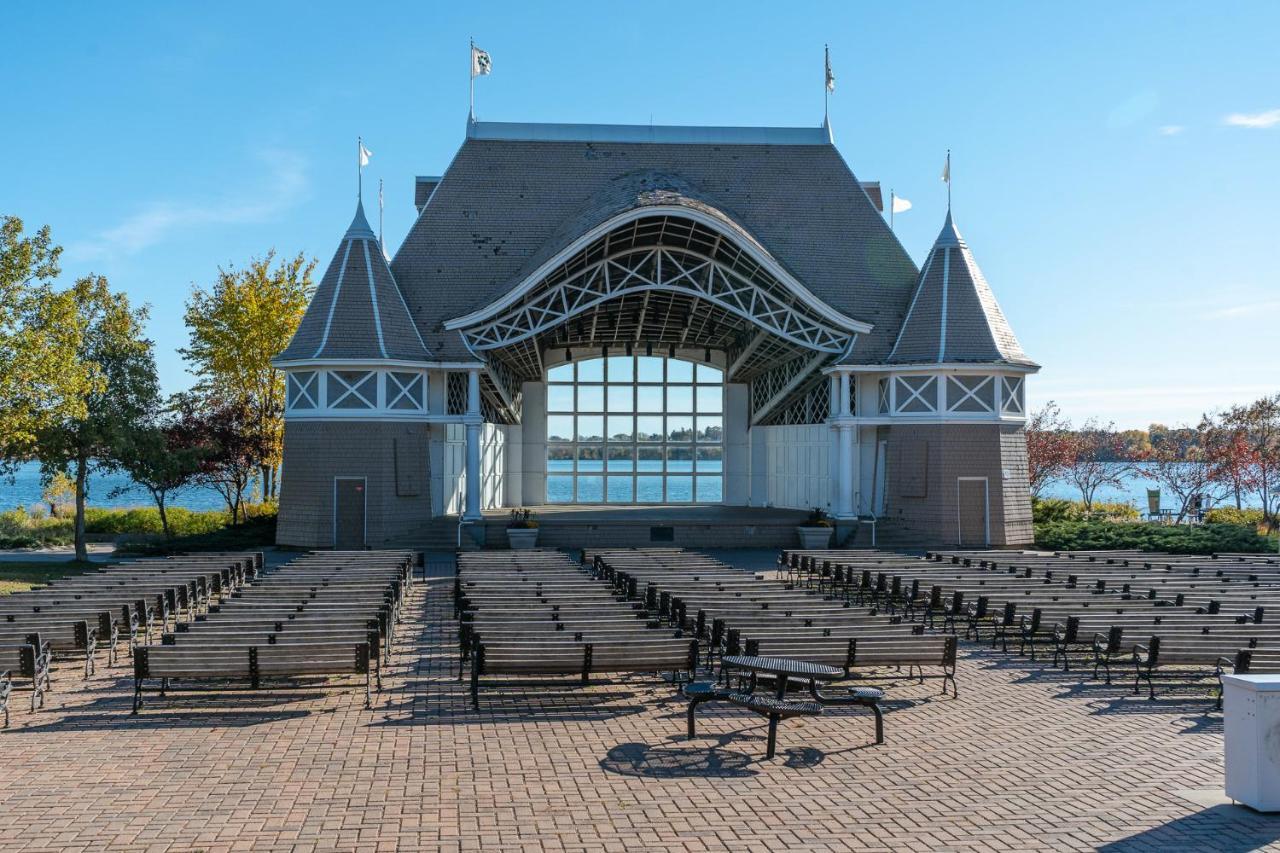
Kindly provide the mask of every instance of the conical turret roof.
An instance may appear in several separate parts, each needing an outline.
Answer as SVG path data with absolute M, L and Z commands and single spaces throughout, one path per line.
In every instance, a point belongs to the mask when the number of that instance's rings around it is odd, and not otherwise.
M 900 364 L 929 363 L 1004 363 L 1035 366 L 1034 362 L 1025 354 L 966 243 L 956 228 L 949 210 L 944 225 L 921 270 L 908 313 L 888 361 Z
M 315 359 L 386 360 L 427 361 L 430 356 L 387 263 L 384 253 L 366 219 L 361 201 L 353 220 L 318 286 L 298 329 L 289 345 L 276 360 L 282 362 Z

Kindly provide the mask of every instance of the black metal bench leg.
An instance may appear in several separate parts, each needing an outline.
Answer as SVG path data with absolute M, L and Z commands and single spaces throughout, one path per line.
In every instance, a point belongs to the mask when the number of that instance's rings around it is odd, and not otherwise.
M 776 746 L 776 737 L 778 724 L 780 717 L 776 714 L 769 714 L 769 720 L 766 758 L 771 759 L 775 756 Z

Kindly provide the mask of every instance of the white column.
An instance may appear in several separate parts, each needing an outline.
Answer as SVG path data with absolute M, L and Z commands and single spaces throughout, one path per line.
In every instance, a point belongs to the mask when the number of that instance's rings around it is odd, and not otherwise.
M 837 425 L 839 446 L 838 450 L 839 467 L 837 517 L 847 519 L 855 517 L 854 496 L 855 466 L 854 461 L 854 441 L 856 426 L 847 422 Z
M 481 518 L 480 506 L 482 482 L 480 459 L 481 453 L 480 379 L 478 369 L 470 369 L 468 373 L 468 392 L 466 421 L 466 454 L 465 465 L 466 483 L 465 518 L 469 520 L 477 520 Z
M 856 426 L 848 421 L 852 416 L 850 405 L 851 375 L 848 371 L 839 373 L 839 380 L 837 388 L 838 400 L 835 409 L 838 421 L 835 426 L 837 442 L 837 478 L 836 489 L 837 495 L 835 512 L 836 518 L 847 519 L 855 517 L 854 496 L 855 475 L 854 444 Z

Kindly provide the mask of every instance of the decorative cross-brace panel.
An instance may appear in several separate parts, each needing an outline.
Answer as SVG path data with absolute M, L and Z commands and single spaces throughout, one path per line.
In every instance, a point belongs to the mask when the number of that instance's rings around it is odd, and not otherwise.
M 829 354 L 837 354 L 846 351 L 854 333 L 833 325 L 793 298 L 785 286 L 760 270 L 759 277 L 749 278 L 735 269 L 707 255 L 690 250 L 657 246 L 617 252 L 579 269 L 552 284 L 543 283 L 521 303 L 484 322 L 461 331 L 474 352 L 495 349 L 523 341 L 555 327 L 601 303 L 629 294 L 653 290 L 683 293 L 698 298 L 745 319 L 796 346 Z
M 771 414 L 762 421 L 762 425 L 801 425 L 826 423 L 830 415 L 830 383 L 824 376 L 815 380 L 811 380 L 808 387 L 792 397 L 790 401 L 775 408 Z
M 468 375 L 464 372 L 453 371 L 446 374 L 446 393 L 447 415 L 466 415 L 468 402 Z
M 482 386 L 482 396 L 491 396 L 493 405 L 500 417 L 496 420 L 486 417 L 490 422 L 515 424 L 521 421 L 522 397 L 521 382 L 508 365 L 498 359 L 491 359 L 486 366 L 485 382 Z
M 752 424 L 762 423 L 775 408 L 789 397 L 802 385 L 807 382 L 815 371 L 831 358 L 828 354 L 820 352 L 811 356 L 799 356 L 759 376 L 750 383 L 751 420 Z M 825 421 L 827 414 L 825 410 L 819 423 Z

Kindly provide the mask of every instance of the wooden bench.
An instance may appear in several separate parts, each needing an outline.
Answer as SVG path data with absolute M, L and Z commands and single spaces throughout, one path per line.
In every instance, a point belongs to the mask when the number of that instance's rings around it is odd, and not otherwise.
M 3 728 L 8 728 L 10 721 L 9 700 L 12 693 L 12 682 L 10 674 L 8 670 L 0 671 L 0 711 L 4 716 L 4 723 Z
M 365 675 L 365 707 L 371 707 L 375 658 L 369 641 L 355 643 L 321 642 L 284 643 L 226 647 L 138 646 L 134 654 L 134 697 L 132 713 L 136 714 L 142 706 L 145 685 L 148 680 L 160 680 L 159 695 L 167 695 L 172 680 L 209 681 L 248 681 L 250 689 L 259 689 L 265 679 L 288 678 L 352 673 Z
M 8 721 L 8 699 L 13 687 L 13 680 L 15 676 L 29 681 L 32 693 L 31 704 L 32 713 L 43 706 L 45 693 L 51 689 L 50 665 L 51 657 L 48 644 L 43 642 L 39 634 L 31 634 L 25 643 L 12 643 L 0 644 L 0 670 L 5 673 L 4 703 L 7 727 Z
M 578 675 L 583 685 L 589 684 L 591 675 L 633 673 L 673 672 L 678 680 L 685 672 L 691 678 L 697 667 L 700 647 L 696 639 L 646 637 L 643 627 L 640 633 L 632 633 L 629 639 L 611 638 L 601 642 L 576 641 L 571 637 L 560 639 L 524 637 L 491 641 L 479 634 L 474 634 L 470 656 L 471 670 L 470 689 L 473 708 L 479 711 L 479 689 L 481 675 L 515 675 L 519 676 Z

